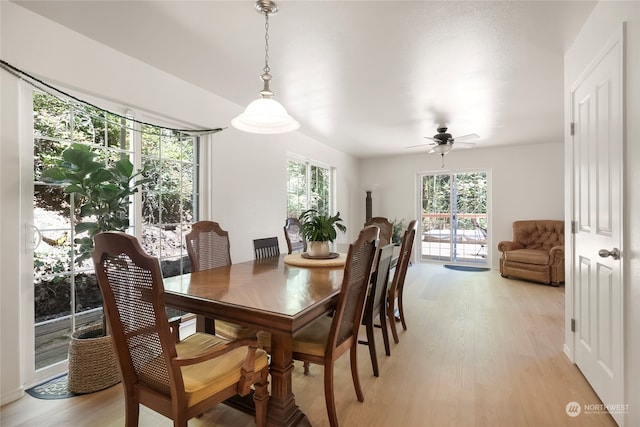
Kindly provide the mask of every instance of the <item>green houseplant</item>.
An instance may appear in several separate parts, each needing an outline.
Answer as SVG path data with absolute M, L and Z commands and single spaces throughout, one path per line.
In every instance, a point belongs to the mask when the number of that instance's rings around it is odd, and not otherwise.
M 75 143 L 62 152 L 62 157 L 56 160 L 55 166 L 42 172 L 42 181 L 64 185 L 64 193 L 75 194 L 75 232 L 78 237 L 86 232 L 86 236 L 74 238 L 77 254 L 76 263 L 80 264 L 90 258 L 93 247 L 93 236 L 102 231 L 125 231 L 129 225 L 129 207 L 132 195 L 138 191 L 138 186 L 150 180 L 143 178 L 144 170 L 134 171 L 134 166 L 128 158 L 124 157 L 107 166 L 102 162 L 96 161 L 97 154 L 87 145 Z
M 404 219 L 398 220 L 394 218 L 392 222 L 393 226 L 392 237 L 392 243 L 397 246 L 401 244 L 403 236 L 403 233 L 405 228 Z
M 138 191 L 138 186 L 149 181 L 143 177 L 145 170 L 134 171 L 134 166 L 126 156 L 108 164 L 96 161 L 97 154 L 88 145 L 74 143 L 63 151 L 60 158 L 55 160 L 55 166 L 42 172 L 42 181 L 64 185 L 64 192 L 75 196 L 73 209 L 75 219 L 74 230 L 77 237 L 74 240 L 76 255 L 75 262 L 79 265 L 90 258 L 93 247 L 93 238 L 97 233 L 105 231 L 126 231 L 129 225 L 129 207 L 132 195 Z M 120 381 L 116 356 L 106 328 L 104 315 L 102 325 L 93 325 L 73 332 L 69 346 L 68 359 L 68 390 L 74 393 L 87 393 L 101 390 Z
M 329 256 L 329 242 L 333 242 L 337 236 L 337 231 L 346 232 L 346 227 L 342 222 L 339 211 L 333 216 L 322 213 L 315 209 L 310 209 L 303 212 L 299 217 L 301 225 L 301 232 L 306 240 L 309 242 L 309 255 L 316 257 Z

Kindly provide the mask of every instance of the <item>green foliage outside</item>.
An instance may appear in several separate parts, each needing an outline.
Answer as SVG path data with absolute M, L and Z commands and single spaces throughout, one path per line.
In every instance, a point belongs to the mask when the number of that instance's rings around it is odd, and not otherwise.
M 423 213 L 448 213 L 469 214 L 473 213 L 482 214 L 487 214 L 487 180 L 486 173 L 461 173 L 452 175 L 428 175 L 423 178 L 423 186 L 422 209 Z M 474 229 L 476 225 L 486 229 L 487 225 L 486 216 L 477 219 L 477 224 L 474 224 L 475 219 L 465 218 L 458 218 L 458 229 Z M 432 218 L 430 221 L 432 229 L 439 229 L 448 228 L 448 218 Z M 451 206 L 452 192 L 456 194 L 457 205 Z
M 308 209 L 314 209 L 320 212 L 328 213 L 330 208 L 330 169 L 323 167 L 293 160 L 289 160 L 287 166 L 287 174 L 288 178 L 287 191 L 287 217 L 298 217 L 304 211 Z

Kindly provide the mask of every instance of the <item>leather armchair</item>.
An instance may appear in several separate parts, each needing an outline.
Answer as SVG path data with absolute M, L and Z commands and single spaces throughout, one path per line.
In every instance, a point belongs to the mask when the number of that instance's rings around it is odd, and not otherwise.
M 500 272 L 503 277 L 514 277 L 557 286 L 564 281 L 564 221 L 552 220 L 523 220 L 513 222 L 513 240 L 498 242 L 498 250 L 502 252 L 500 263 Z

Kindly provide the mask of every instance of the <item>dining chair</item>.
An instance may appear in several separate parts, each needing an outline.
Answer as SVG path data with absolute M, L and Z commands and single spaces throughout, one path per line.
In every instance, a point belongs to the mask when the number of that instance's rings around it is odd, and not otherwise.
M 176 344 L 165 311 L 163 279 L 158 259 L 146 254 L 135 237 L 121 232 L 103 232 L 94 236 L 95 247 L 92 255 L 99 286 L 102 294 L 105 313 L 119 365 L 125 396 L 125 424 L 129 427 L 138 425 L 141 404 L 173 420 L 174 426 L 186 427 L 188 420 L 235 395 L 247 396 L 254 387 L 254 400 L 257 426 L 266 426 L 268 395 L 268 356 L 255 340 L 230 341 L 213 335 L 196 332 Z
M 216 222 L 203 220 L 192 224 L 192 231 L 185 236 L 186 246 L 191 265 L 192 272 L 227 266 L 231 265 L 229 234 Z M 255 337 L 256 331 L 245 326 L 225 321 L 207 318 L 201 315 L 196 315 L 196 331 L 214 333 L 228 339 L 234 339 Z
M 403 236 L 401 247 L 392 281 L 387 291 L 387 315 L 390 325 L 395 344 L 399 342 L 395 319 L 396 317 L 396 302 L 397 304 L 397 311 L 404 330 L 407 330 L 403 306 L 403 293 L 405 278 L 411 255 L 416 229 L 416 221 L 412 220 L 409 224 Z
M 387 326 L 386 321 L 386 295 L 390 264 L 393 256 L 394 244 L 389 244 L 379 249 L 377 255 L 377 260 L 375 271 L 372 275 L 371 284 L 365 303 L 362 320 L 362 324 L 365 325 L 367 340 L 359 340 L 358 343 L 368 345 L 371 359 L 374 376 L 378 377 L 379 373 L 376 348 L 375 345 L 374 332 L 376 317 L 378 318 L 382 332 L 386 356 L 390 356 L 390 346 Z
M 357 240 L 350 245 L 347 255 L 342 283 L 337 302 L 332 316 L 321 316 L 306 326 L 293 336 L 292 353 L 294 359 L 308 362 L 324 366 L 324 381 L 325 399 L 330 426 L 338 427 L 334 391 L 334 365 L 336 360 L 349 350 L 352 378 L 357 397 L 361 403 L 365 400 L 360 384 L 357 366 L 357 337 L 362 318 L 377 242 L 378 230 L 374 227 L 366 227 L 360 232 Z M 271 335 L 262 331 L 258 333 L 258 340 L 268 350 L 271 343 Z
M 379 247 L 385 246 L 391 243 L 393 232 L 393 224 L 385 217 L 373 217 L 364 223 L 365 226 L 373 225 L 377 226 L 380 230 L 380 234 L 379 241 L 380 239 Z
M 229 235 L 227 231 L 223 230 L 217 222 L 203 220 L 192 224 L 192 230 L 185 237 L 187 252 L 190 260 L 192 271 L 198 271 L 230 265 L 231 261 Z
M 285 239 L 287 244 L 289 254 L 299 251 L 302 252 L 307 252 L 307 243 L 304 237 L 301 232 L 301 224 L 298 218 L 287 218 L 285 223 L 284 230 Z
M 276 257 L 280 255 L 279 243 L 277 237 L 269 237 L 267 238 L 253 239 L 255 259 L 263 259 L 267 258 Z

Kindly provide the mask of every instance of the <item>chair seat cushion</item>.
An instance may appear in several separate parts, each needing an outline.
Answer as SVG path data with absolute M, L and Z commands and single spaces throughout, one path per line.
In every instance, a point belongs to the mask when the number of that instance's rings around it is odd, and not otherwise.
M 294 336 L 292 348 L 293 353 L 303 353 L 322 357 L 325 353 L 329 331 L 333 320 L 331 316 L 321 316 L 320 318 L 305 327 Z M 266 348 L 271 348 L 271 337 L 269 333 L 262 331 L 258 333 L 258 341 Z
M 257 331 L 251 328 L 246 326 L 233 323 L 215 319 L 215 333 L 223 338 L 232 339 L 255 338 Z
M 247 354 L 247 347 L 240 347 L 223 355 L 199 364 L 182 367 L 183 378 L 188 405 L 192 406 L 215 393 L 236 383 L 241 378 L 241 369 Z M 193 356 L 209 350 L 217 346 L 223 345 L 229 341 L 222 338 L 203 333 L 195 333 L 176 345 L 177 355 L 184 357 Z M 259 371 L 268 365 L 267 353 L 261 349 L 257 349 L 256 354 L 255 371 Z
M 549 265 L 549 255 L 548 251 L 533 249 L 518 249 L 516 250 L 508 251 L 504 253 L 504 257 L 505 261 L 515 262 L 539 265 Z

